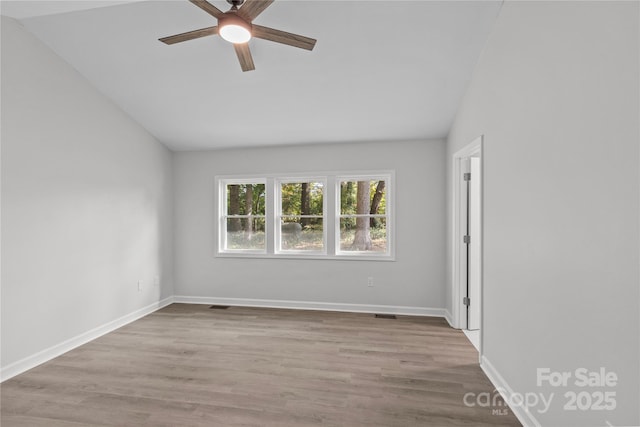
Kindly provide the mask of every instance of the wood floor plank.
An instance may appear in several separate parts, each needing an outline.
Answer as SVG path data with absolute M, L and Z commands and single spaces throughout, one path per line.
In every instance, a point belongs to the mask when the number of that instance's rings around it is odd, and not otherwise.
M 465 393 L 496 393 L 477 363 L 478 354 L 461 332 L 450 328 L 443 319 L 403 316 L 394 319 L 379 319 L 366 314 L 237 307 L 214 311 L 203 305 L 173 304 L 167 307 L 9 380 L 0 385 L 0 408 L 2 426 L 155 426 L 339 426 L 346 427 L 369 426 L 398 427 L 425 426 L 520 426 L 512 413 L 497 415 L 489 408 L 466 406 L 463 401 Z

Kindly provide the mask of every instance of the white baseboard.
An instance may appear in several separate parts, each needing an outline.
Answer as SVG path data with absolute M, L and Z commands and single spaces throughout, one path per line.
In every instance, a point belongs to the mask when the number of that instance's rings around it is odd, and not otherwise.
M 84 344 L 149 314 L 166 306 L 173 303 L 173 297 L 169 297 L 151 304 L 126 315 L 76 336 L 37 353 L 15 362 L 1 369 L 0 370 L 0 382 L 7 380 L 17 375 L 48 361 Z
M 481 356 L 481 361 L 480 366 L 497 390 L 507 402 L 511 401 L 511 397 L 514 395 L 514 391 L 496 369 L 485 356 Z M 541 427 L 541 425 L 529 410 L 524 406 L 517 406 L 511 407 L 510 408 L 513 413 L 523 425 L 525 427 Z
M 444 309 L 444 317 L 447 322 L 448 322 L 449 326 L 455 329 L 457 329 L 454 325 L 452 314 L 446 309 Z
M 446 310 L 441 308 L 429 308 L 405 306 L 377 305 L 334 303 L 280 300 L 232 298 L 204 297 L 180 296 L 174 296 L 174 303 L 206 304 L 217 305 L 240 306 L 252 307 L 275 308 L 330 311 L 353 312 L 388 314 L 421 316 L 446 317 Z

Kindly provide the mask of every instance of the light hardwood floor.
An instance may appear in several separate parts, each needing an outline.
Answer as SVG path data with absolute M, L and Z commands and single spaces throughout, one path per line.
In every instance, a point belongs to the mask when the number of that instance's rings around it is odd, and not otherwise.
M 3 383 L 1 387 L 1 425 L 39 427 L 108 425 L 113 426 L 284 426 L 520 426 L 509 410 L 507 415 L 494 415 L 491 408 L 466 406 L 463 402 L 464 393 L 493 392 L 493 387 L 478 366 L 478 354 L 462 332 L 450 328 L 443 319 L 399 316 L 397 320 L 375 318 L 369 314 L 232 307 L 226 310 L 210 309 L 203 305 L 173 304 Z

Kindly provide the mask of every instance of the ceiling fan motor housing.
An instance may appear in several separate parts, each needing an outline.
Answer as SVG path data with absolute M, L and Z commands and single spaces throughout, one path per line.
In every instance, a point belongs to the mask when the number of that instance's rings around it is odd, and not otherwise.
M 239 26 L 244 28 L 250 32 L 252 31 L 252 27 L 251 23 L 240 16 L 237 12 L 238 11 L 233 9 L 228 11 L 221 15 L 218 19 L 218 26 L 223 27 L 228 25 L 232 25 Z

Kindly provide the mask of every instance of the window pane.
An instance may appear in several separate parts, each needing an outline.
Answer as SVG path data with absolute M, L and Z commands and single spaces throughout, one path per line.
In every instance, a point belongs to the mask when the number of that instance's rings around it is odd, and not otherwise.
M 304 251 L 322 251 L 324 247 L 323 236 L 323 222 L 322 218 L 288 217 L 283 217 L 281 228 L 281 250 Z M 307 220 L 307 225 L 303 226 L 301 224 L 303 220 Z
M 227 240 L 226 249 L 247 250 L 265 250 L 265 217 L 253 217 L 251 218 L 227 218 Z
M 340 184 L 340 214 L 386 214 L 386 180 L 367 180 L 365 181 L 342 181 Z
M 301 182 L 299 183 L 283 183 L 281 186 L 281 193 L 282 207 L 281 211 L 283 215 L 323 215 L 323 198 L 324 184 L 321 182 Z
M 265 209 L 266 205 L 265 200 L 265 184 L 229 184 L 226 191 L 227 199 L 227 215 L 265 215 Z
M 387 252 L 387 231 L 385 218 L 375 218 L 367 216 L 368 217 L 350 218 L 341 218 L 340 223 L 340 251 L 359 251 L 381 253 Z

